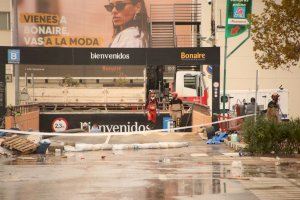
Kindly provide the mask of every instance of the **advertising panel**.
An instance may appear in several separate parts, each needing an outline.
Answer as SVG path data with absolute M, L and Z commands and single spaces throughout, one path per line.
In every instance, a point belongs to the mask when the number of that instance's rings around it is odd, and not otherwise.
M 172 23 L 173 18 L 167 18 L 174 10 L 172 5 L 177 4 L 181 4 L 176 11 L 180 19 L 189 20 L 193 20 L 192 16 L 194 15 L 195 9 L 187 5 L 195 2 L 191 0 L 164 0 L 163 2 L 159 0 L 59 0 L 16 0 L 17 4 L 17 39 L 16 43 L 18 46 L 59 47 L 78 47 L 101 48 L 105 47 L 120 48 L 140 48 L 149 47 L 150 24 L 149 19 L 164 21 L 167 19 Z M 181 34 L 186 35 L 190 32 L 190 27 L 185 29 Z M 156 10 L 152 12 L 150 17 L 150 7 L 154 5 Z
M 18 0 L 17 6 L 18 22 L 18 46 L 60 47 L 101 47 L 107 47 L 120 48 L 124 47 L 137 48 L 148 47 L 149 42 L 148 19 L 148 13 L 146 6 L 147 1 L 141 0 L 118 1 L 98 0 L 91 0 L 87 1 L 83 0 Z

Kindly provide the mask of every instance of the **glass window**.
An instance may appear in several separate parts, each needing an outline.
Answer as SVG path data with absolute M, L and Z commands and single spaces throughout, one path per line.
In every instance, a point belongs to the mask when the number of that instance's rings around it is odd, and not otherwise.
M 184 87 L 190 88 L 192 89 L 196 89 L 196 77 L 198 76 L 192 75 L 186 74 L 188 75 L 184 75 Z
M 10 13 L 8 12 L 0 12 L 0 30 L 10 30 Z

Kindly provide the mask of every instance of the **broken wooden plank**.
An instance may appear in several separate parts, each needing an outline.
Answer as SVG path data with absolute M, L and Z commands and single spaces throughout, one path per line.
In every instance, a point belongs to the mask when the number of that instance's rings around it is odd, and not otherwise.
M 7 138 L 4 139 L 6 140 L 2 141 L 6 143 L 6 144 L 10 144 L 10 143 L 15 141 L 15 140 L 19 138 L 17 135 L 14 135 L 14 136 Z
M 7 142 L 16 138 L 17 137 L 19 136 L 16 135 L 14 135 L 10 137 L 5 137 L 5 141 Z
M 19 150 L 23 152 L 27 151 L 31 149 L 35 149 L 38 147 L 35 145 L 30 145 L 32 146 L 28 146 L 27 148 L 20 148 Z
M 24 145 L 25 142 L 23 141 L 16 141 L 16 142 L 9 144 L 11 146 L 16 148 L 16 147 Z
M 20 137 L 16 137 L 11 140 L 7 141 L 5 140 L 3 143 L 8 145 L 16 142 L 22 139 Z
M 27 144 L 22 147 L 21 148 L 21 149 L 25 149 L 29 148 L 33 146 L 38 146 L 35 144 Z
M 9 148 L 13 148 L 21 144 L 21 145 L 25 143 L 21 141 L 16 141 L 18 142 L 13 142 L 9 144 L 5 144 L 2 146 L 5 146 Z
M 29 149 L 33 149 L 37 147 L 34 145 L 29 145 L 31 146 L 27 147 L 26 150 L 25 149 L 25 148 L 21 147 L 23 146 L 19 147 L 14 147 L 12 148 L 22 152 L 26 151 L 28 148 Z M 26 145 L 25 143 L 24 145 Z
M 14 144 L 15 149 L 16 148 L 19 148 L 25 145 L 30 144 L 34 144 L 32 143 L 27 142 L 29 141 L 23 140 L 21 141 L 20 141 Z

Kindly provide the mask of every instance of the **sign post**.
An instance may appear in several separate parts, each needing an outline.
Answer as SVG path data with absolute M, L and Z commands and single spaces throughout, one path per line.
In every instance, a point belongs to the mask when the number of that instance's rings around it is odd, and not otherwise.
M 241 46 L 250 38 L 250 30 L 248 17 L 252 12 L 252 0 L 227 0 L 226 17 L 225 39 L 224 60 L 224 69 L 223 90 L 223 115 L 225 115 L 225 109 L 226 89 L 226 76 L 227 58 L 228 58 Z M 236 47 L 227 55 L 227 43 L 228 38 L 235 37 L 240 35 L 246 31 L 247 30 L 248 30 L 248 34 L 246 38 Z

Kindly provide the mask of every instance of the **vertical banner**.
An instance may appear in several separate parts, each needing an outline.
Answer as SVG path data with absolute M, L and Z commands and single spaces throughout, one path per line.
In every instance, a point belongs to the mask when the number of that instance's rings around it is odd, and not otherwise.
M 226 30 L 225 37 L 228 38 L 237 36 L 241 34 L 248 29 L 249 21 L 248 22 L 248 17 L 252 12 L 252 0 L 227 0 L 226 19 Z

